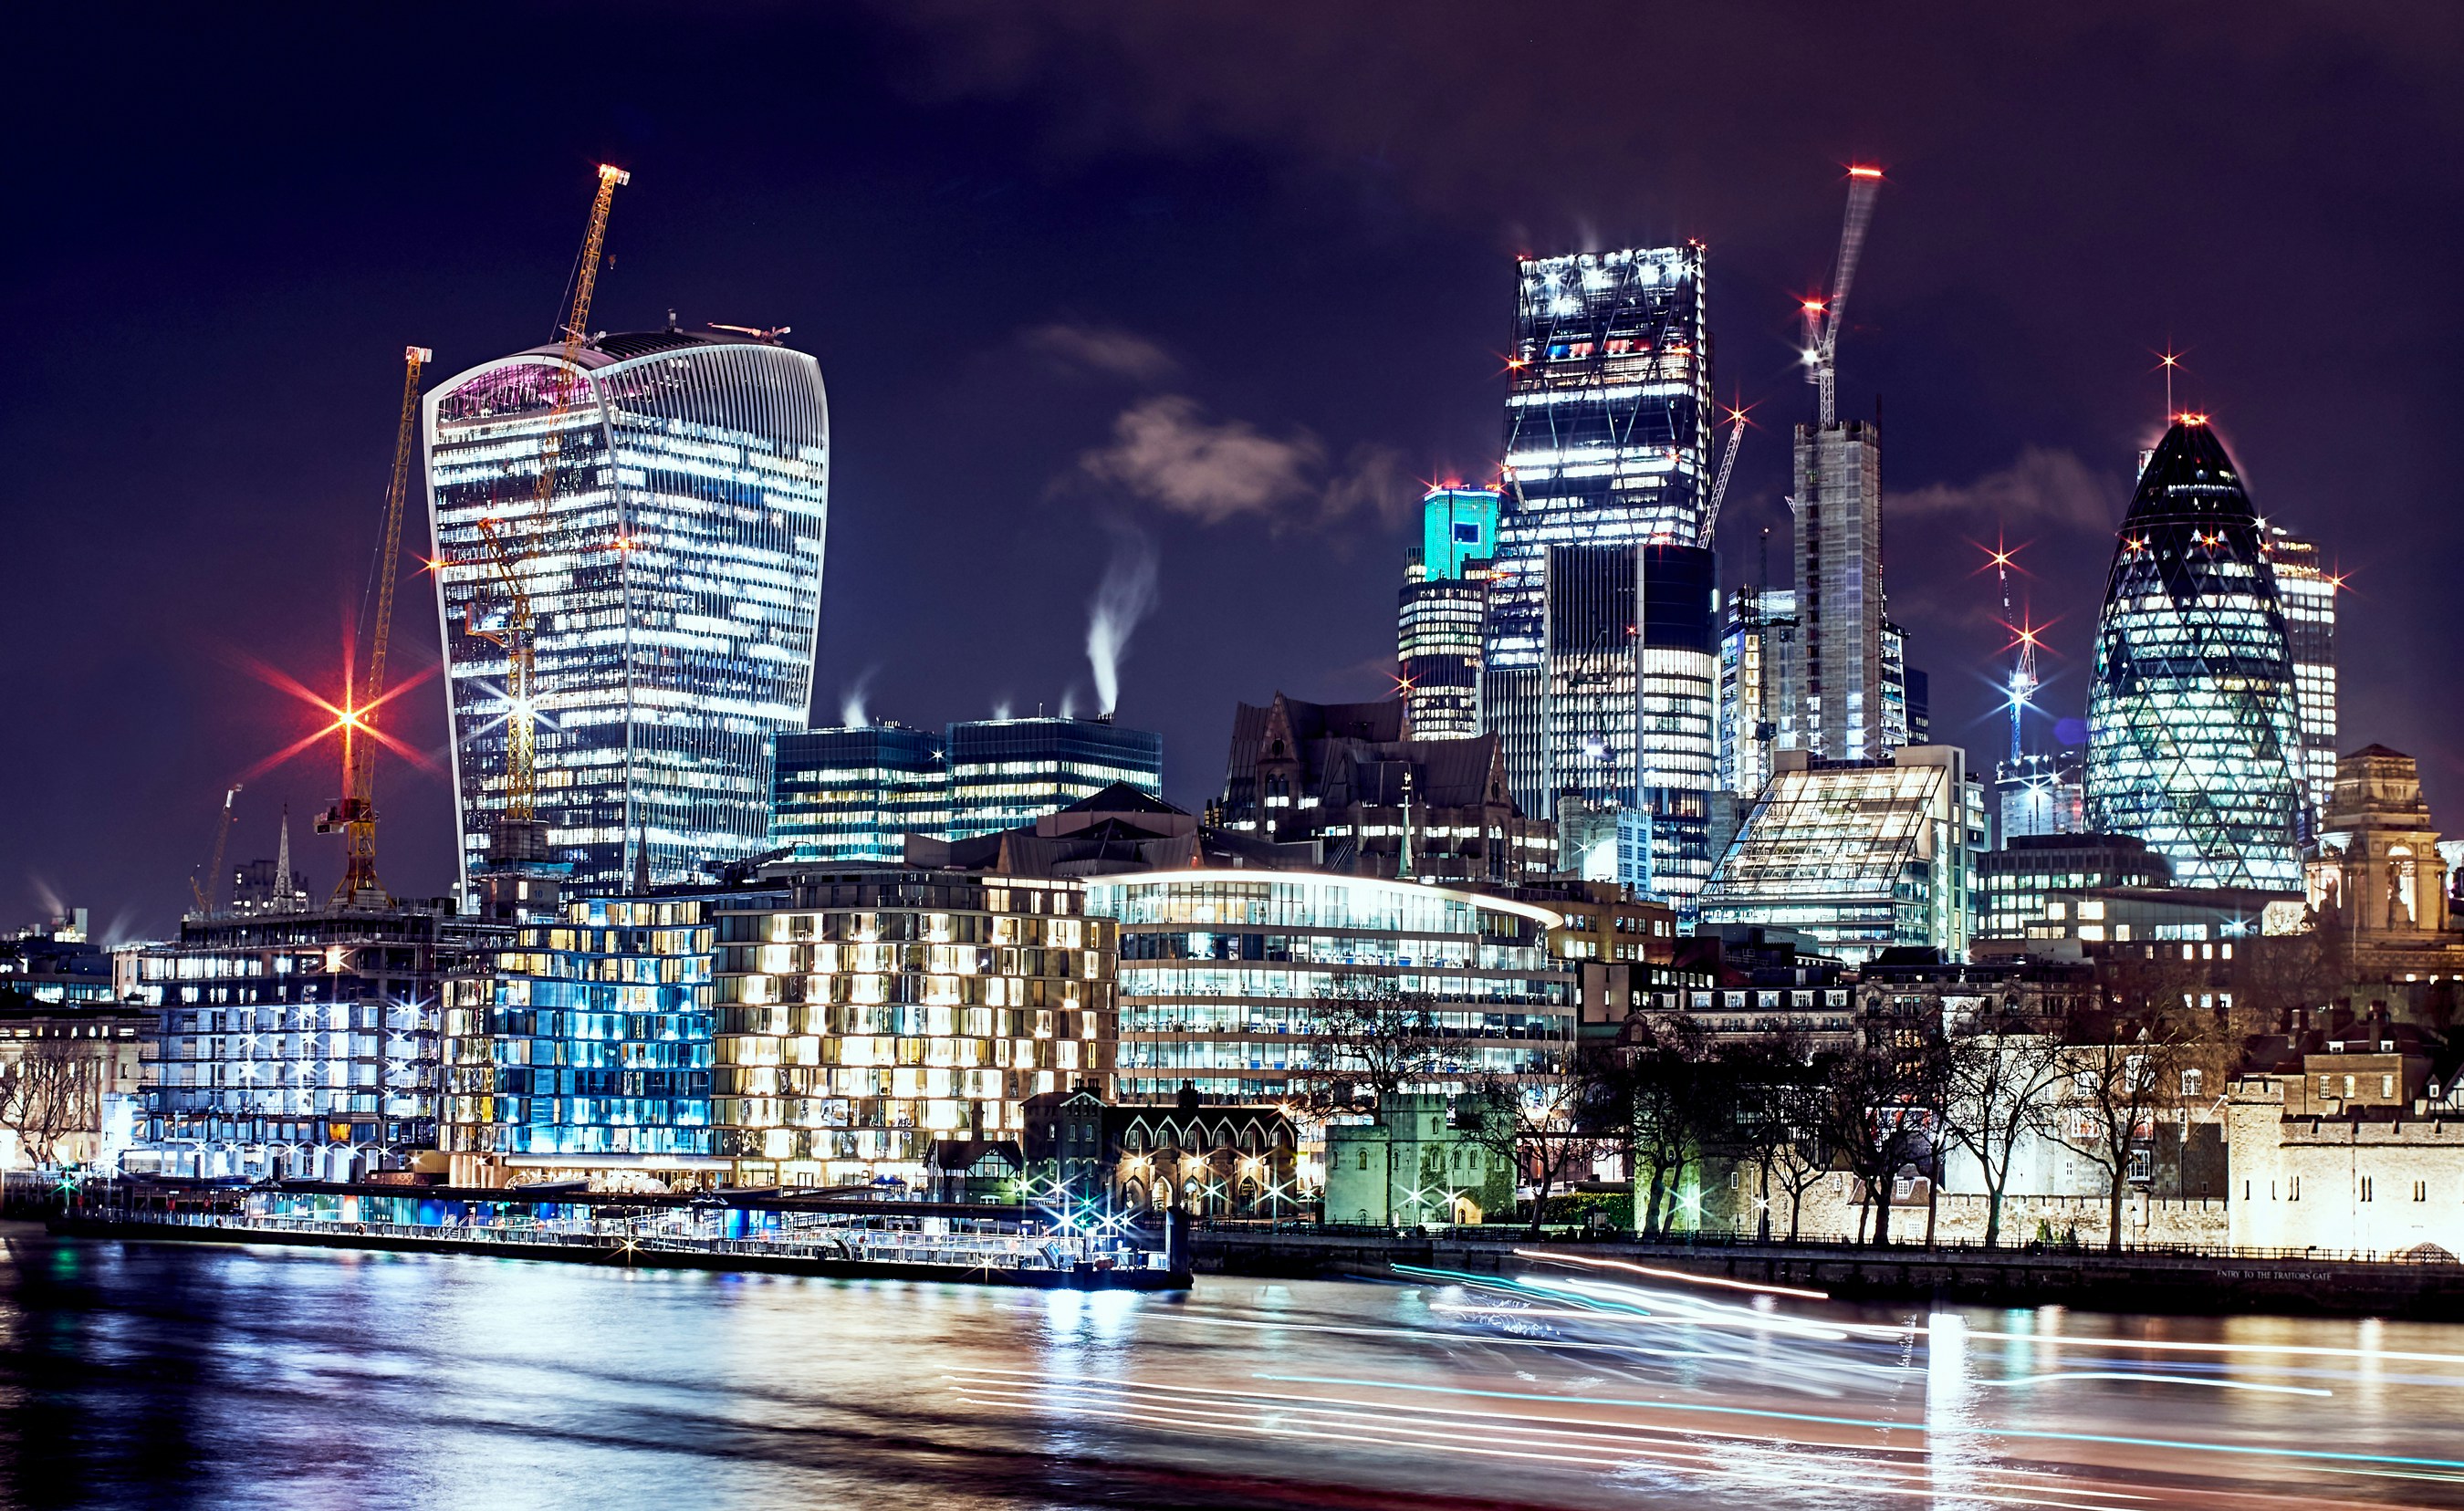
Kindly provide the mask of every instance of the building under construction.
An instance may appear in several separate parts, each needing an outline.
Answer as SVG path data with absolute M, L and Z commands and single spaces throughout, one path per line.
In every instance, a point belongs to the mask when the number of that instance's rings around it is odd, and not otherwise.
M 349 1179 L 403 1165 L 436 1145 L 441 983 L 510 939 L 508 931 L 456 916 L 451 898 L 370 908 L 343 906 L 294 912 L 191 916 L 176 940 L 136 949 L 133 998 L 154 1012 L 155 1064 L 140 1132 L 124 1168 L 181 1176 Z

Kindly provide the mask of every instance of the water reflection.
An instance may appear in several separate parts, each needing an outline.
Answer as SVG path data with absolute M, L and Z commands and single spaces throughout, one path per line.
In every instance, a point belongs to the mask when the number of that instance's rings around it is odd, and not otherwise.
M 75 1243 L 17 1237 L 0 1283 L 0 1501 L 29 1505 L 542 1505 L 1017 1507 L 1421 1505 L 1794 1507 L 1875 1505 L 2464 1505 L 2464 1466 L 2451 1426 L 2464 1412 L 2464 1328 L 2431 1325 L 2101 1316 L 2059 1311 L 1898 1311 L 1695 1283 L 1662 1274 L 1541 1263 L 1508 1279 L 1424 1273 L 1392 1285 L 1210 1280 L 1185 1299 L 589 1269 L 484 1259 Z

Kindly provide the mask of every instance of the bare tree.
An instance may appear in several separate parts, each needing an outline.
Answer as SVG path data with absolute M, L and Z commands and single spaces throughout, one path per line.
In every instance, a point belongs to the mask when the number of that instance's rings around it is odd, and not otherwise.
M 1471 1101 L 1477 1111 L 1470 1136 L 1475 1143 L 1501 1157 L 1529 1181 L 1533 1191 L 1529 1231 L 1540 1233 L 1551 1194 L 1632 1134 L 1630 1084 L 1609 1055 L 1579 1049 L 1570 1041 L 1561 1044 L 1545 1064 L 1513 1075 L 1489 1073 L 1474 1079 Z
M 1888 1245 L 1892 1192 L 1901 1170 L 1917 1163 L 1933 1172 L 1942 1084 L 1943 1042 L 1938 1024 L 1920 1019 L 1889 1019 L 1867 1024 L 1859 1045 L 1833 1058 L 1822 1119 L 1823 1140 L 1863 1187 L 1875 1213 L 1869 1240 L 1877 1246 Z
M 1704 1030 L 1692 1018 L 1683 1016 L 1661 1023 L 1644 1025 L 1613 1078 L 1621 1084 L 1603 1088 L 1602 1101 L 1622 1100 L 1630 1110 L 1634 1158 L 1649 1176 L 1643 1209 L 1636 1214 L 1638 1231 L 1647 1238 L 1662 1233 L 1684 1171 L 1698 1156 L 1712 1108 L 1721 1101 L 1706 1083 L 1713 1079 Z
M 45 1165 L 56 1163 L 59 1141 L 73 1131 L 99 1123 L 99 1107 L 96 1102 L 92 1058 L 72 1040 L 46 1037 L 28 1040 L 19 1056 L 0 1066 L 0 1126 L 14 1133 L 33 1163 Z
M 1945 1134 L 1977 1160 L 1989 1198 L 1984 1241 L 1988 1248 L 1998 1246 L 2003 1203 L 2017 1153 L 2030 1141 L 2054 1131 L 2053 1108 L 2065 1064 L 2062 1041 L 2044 1025 L 2007 1016 L 1977 1032 L 1947 1040 L 1943 1058 L 1943 1123 Z
M 1430 994 L 1403 992 L 1390 984 L 1381 983 L 1363 989 L 1339 989 L 1335 995 L 1316 999 L 1309 1010 L 1309 1030 L 1322 1062 L 1317 1073 L 1309 1079 L 1310 1089 L 1335 1107 L 1350 1104 L 1362 1090 L 1381 1102 L 1407 1084 L 1426 1079 L 1439 1067 L 1445 1047 Z
M 2204 1063 L 2214 1031 L 2206 1018 L 2178 1008 L 2171 1013 L 2136 1018 L 2100 1012 L 2081 1015 L 2070 1026 L 2059 1062 L 2060 1083 L 2055 1132 L 2064 1145 L 2101 1168 L 2105 1172 L 2108 1197 L 2108 1251 L 2121 1250 L 2124 1199 L 2133 1179 L 2133 1151 L 2145 1149 L 2151 1159 L 2155 1121 L 2179 1099 L 2183 1069 Z
M 1790 1202 L 1789 1238 L 1798 1237 L 1802 1199 L 1830 1171 L 1820 1133 L 1827 1070 L 1822 1058 L 1798 1031 L 1783 1029 L 1723 1047 L 1719 1055 L 1726 1072 L 1720 1079 L 1726 1105 L 1723 1140 L 1731 1153 L 1757 1174 L 1757 1237 L 1767 1242 L 1771 1236 L 1774 1182 Z

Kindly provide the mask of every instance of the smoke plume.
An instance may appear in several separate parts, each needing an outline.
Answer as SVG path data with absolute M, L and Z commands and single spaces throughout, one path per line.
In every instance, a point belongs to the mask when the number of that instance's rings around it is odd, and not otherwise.
M 842 726 L 850 729 L 866 729 L 869 724 L 867 701 L 870 683 L 879 667 L 869 667 L 847 690 L 843 697 L 841 712 Z
M 1118 665 L 1126 654 L 1132 632 L 1155 605 L 1158 563 L 1153 541 L 1140 531 L 1125 526 L 1115 529 L 1113 550 L 1103 578 L 1089 604 L 1090 614 L 1087 644 L 1100 715 L 1110 717 L 1116 708 L 1118 693 Z

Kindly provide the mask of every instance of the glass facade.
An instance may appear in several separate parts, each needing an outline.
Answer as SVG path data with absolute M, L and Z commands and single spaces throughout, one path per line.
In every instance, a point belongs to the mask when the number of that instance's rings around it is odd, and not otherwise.
M 435 909 L 353 909 L 188 920 L 176 942 L 143 947 L 137 954 L 135 997 L 160 1012 L 152 1040 L 156 1059 L 139 1144 L 146 1167 L 170 1175 L 353 1179 L 436 1145 L 441 977 L 460 971 L 466 954 L 503 940 L 503 931 L 453 918 Z
M 1087 913 L 1081 884 L 875 866 L 789 873 L 784 903 L 719 915 L 718 1001 L 714 1091 L 718 1148 L 745 1183 L 801 1185 L 924 1184 L 924 1160 L 935 1139 L 1020 1138 L 1024 1098 L 1091 1081 L 1101 1092 L 1110 1074 L 1115 1031 L 1113 924 Z
M 1548 586 L 1549 555 L 1553 549 L 1695 542 L 1708 488 L 1709 340 L 1704 300 L 1704 248 L 1689 246 L 1527 259 L 1519 267 L 1515 344 L 1509 362 L 1503 501 L 1484 651 L 1483 719 L 1504 743 L 1510 791 L 1529 815 L 1551 818 L 1556 792 L 1545 725 L 1551 689 Z
M 1882 578 L 1879 436 L 1874 425 L 1851 420 L 1821 427 L 1801 426 L 1795 430 L 1793 509 L 1797 665 L 1788 679 L 1792 697 L 1779 711 L 1777 740 L 1781 749 L 1801 749 L 1833 760 L 1882 758 L 1907 732 L 1904 654 L 1887 644 Z
M 1496 545 L 1499 495 L 1495 491 L 1448 485 L 1433 489 L 1423 497 L 1422 543 L 1410 557 L 1398 603 L 1398 681 L 1407 708 L 1410 733 L 1419 739 L 1468 738 L 1481 734 L 1480 688 L 1488 580 Z
M 1250 1100 L 1282 1097 L 1336 1067 L 1331 1048 L 1315 1035 L 1324 1002 L 1390 992 L 1428 995 L 1446 1048 L 1426 1090 L 1456 1090 L 1475 1075 L 1526 1073 L 1553 1062 L 1571 1040 L 1576 1005 L 1572 974 L 1551 965 L 1546 937 L 1560 916 L 1540 907 L 1418 884 L 1321 874 L 1179 871 L 1098 878 L 1089 882 L 1089 909 L 1119 922 L 1120 1030 L 1116 1084 L 1125 1099 L 1171 1097 L 1189 1082 L 1201 1093 Z
M 1709 798 L 1718 777 L 1716 712 L 1720 678 L 1717 635 L 1718 596 L 1713 553 L 1698 547 L 1658 544 L 1616 547 L 1551 547 L 1545 560 L 1547 674 L 1540 712 L 1544 777 L 1554 806 L 1572 797 L 1590 809 L 1627 807 L 1647 818 L 1654 888 L 1687 916 L 1710 869 Z
M 1966 953 L 1969 932 L 1971 849 L 1983 846 L 1982 812 L 1971 813 L 1963 753 L 1955 747 L 1908 747 L 1888 763 L 1817 764 L 1799 753 L 1787 753 L 1703 893 L 1699 916 L 1705 925 L 1751 924 L 1800 930 L 1819 941 L 1823 952 L 1857 963 L 1891 946 L 1931 946 L 1957 959 Z
M 1473 738 L 1481 734 L 1480 680 L 1487 593 L 1485 566 L 1476 575 L 1448 579 L 1420 579 L 1416 561 L 1398 597 L 1397 679 L 1407 708 L 1408 727 L 1414 739 Z
M 945 838 L 951 821 L 949 780 L 943 735 L 891 724 L 863 726 L 777 735 L 772 763 L 772 846 L 792 846 L 795 860 L 903 862 L 906 835 Z
M 948 726 L 946 736 L 951 818 L 948 838 L 955 841 L 1021 827 L 1120 781 L 1150 795 L 1160 794 L 1161 735 L 1097 720 L 1040 716 L 962 722 Z
M 1718 789 L 1748 798 L 1758 795 L 1771 777 L 1780 712 L 1786 701 L 1781 680 L 1789 663 L 1795 627 L 1793 591 L 1787 589 L 1737 589 L 1729 593 L 1720 643 L 1720 687 L 1718 723 Z
M 2170 872 L 2163 858 L 2136 840 L 2120 836 L 2047 832 L 2008 838 L 2004 848 L 1978 858 L 1978 885 L 1982 894 L 1980 937 L 2012 939 L 2032 937 L 2047 917 L 2048 899 L 2090 888 L 2165 887 Z M 2068 937 L 2058 930 L 2043 937 Z
M 2119 536 L 2099 628 L 2090 700 L 2085 798 L 2089 829 L 2139 838 L 2166 858 L 2179 886 L 2299 891 L 2303 883 L 2295 844 L 2304 800 L 2299 699 L 2283 607 L 2255 516 L 2231 456 L 2200 417 L 2185 417 L 2170 427 L 2145 466 Z
M 2324 569 L 2317 544 L 2272 526 L 2266 543 L 2284 614 L 2295 678 L 2302 754 L 2302 777 L 2305 789 L 2304 839 L 2320 834 L 2337 779 L 2339 726 L 2337 671 L 2334 647 L 2338 578 Z
M 445 984 L 443 1147 L 451 1151 L 495 1154 L 515 1165 L 672 1167 L 680 1161 L 715 1166 L 713 1156 L 714 942 L 710 912 L 722 897 L 666 896 L 568 900 L 555 919 L 526 925 L 478 971 Z M 750 906 L 757 898 L 724 893 L 730 905 Z
M 813 358 L 757 339 L 666 332 L 595 338 L 573 369 L 549 346 L 475 367 L 440 385 L 426 400 L 427 458 L 461 844 L 466 873 L 482 858 L 506 797 L 508 652 L 484 635 L 508 633 L 513 602 L 504 576 L 519 581 L 533 615 L 537 803 L 555 862 L 570 865 L 575 885 L 614 891 L 643 873 L 662 882 L 695 876 L 702 861 L 746 857 L 769 845 L 768 738 L 807 724 L 823 562 L 827 459 L 826 405 Z M 541 511 L 539 473 L 552 426 L 557 484 Z M 490 552 L 482 520 L 508 542 L 502 563 Z

